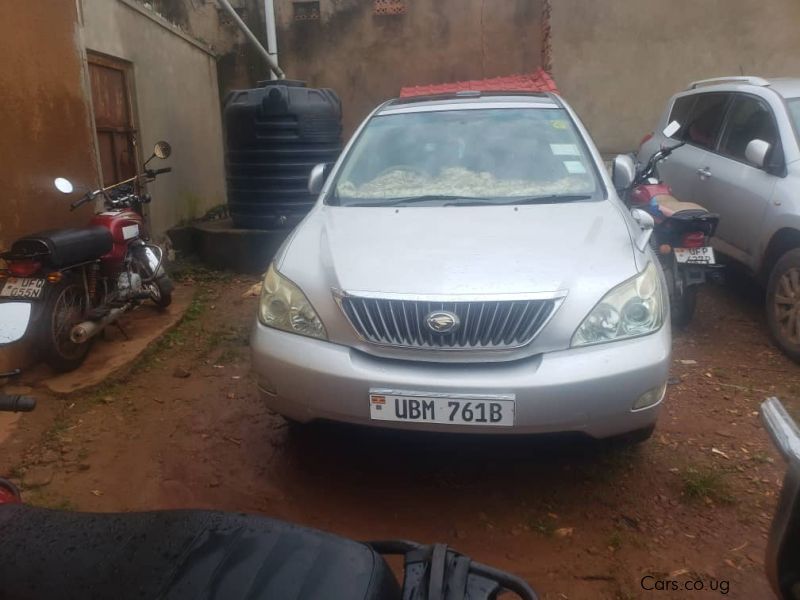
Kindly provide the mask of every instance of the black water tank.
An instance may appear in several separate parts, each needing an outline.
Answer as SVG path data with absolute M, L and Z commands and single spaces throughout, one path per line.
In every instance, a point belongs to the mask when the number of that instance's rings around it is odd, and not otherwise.
M 315 199 L 307 191 L 308 175 L 315 164 L 335 162 L 341 150 L 341 102 L 333 90 L 308 88 L 303 81 L 275 80 L 260 83 L 258 88 L 231 92 L 226 100 L 224 111 L 226 135 L 226 172 L 230 213 L 236 227 L 252 229 L 270 229 L 294 226 L 313 206 Z

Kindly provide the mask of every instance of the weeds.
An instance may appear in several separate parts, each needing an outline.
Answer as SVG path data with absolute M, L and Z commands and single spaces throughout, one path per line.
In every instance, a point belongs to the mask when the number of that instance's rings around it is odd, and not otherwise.
M 713 468 L 703 468 L 701 469 L 689 468 L 682 473 L 683 487 L 683 495 L 691 501 L 706 500 L 723 504 L 730 504 L 734 502 L 734 498 L 731 494 L 723 472 Z
M 614 530 L 610 536 L 609 535 L 608 545 L 611 549 L 615 551 L 619 550 L 622 546 L 623 542 L 623 538 L 622 533 L 618 530 Z
M 557 524 L 555 520 L 549 517 L 541 519 L 531 520 L 529 524 L 532 530 L 537 532 L 546 537 L 553 537 L 557 528 Z

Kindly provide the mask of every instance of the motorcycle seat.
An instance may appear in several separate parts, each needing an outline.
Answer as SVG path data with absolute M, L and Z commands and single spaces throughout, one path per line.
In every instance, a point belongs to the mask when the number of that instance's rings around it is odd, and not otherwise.
M 0 598 L 31 599 L 109 598 L 126 599 L 158 598 L 164 600 L 203 599 L 294 600 L 401 600 L 400 586 L 383 558 L 368 546 L 327 533 L 255 515 L 191 510 L 115 514 L 83 513 L 40 509 L 18 504 L 0 505 Z
M 21 238 L 13 243 L 10 250 L 3 258 L 22 259 L 28 258 L 43 259 L 49 265 L 56 268 L 61 268 L 99 258 L 111 251 L 113 243 L 111 233 L 104 227 L 85 227 L 53 230 L 37 233 Z
M 708 213 L 707 209 L 698 204 L 691 202 L 685 202 L 679 200 L 673 196 L 664 194 L 656 196 L 655 200 L 662 214 L 667 217 L 671 217 L 679 213 L 689 211 Z

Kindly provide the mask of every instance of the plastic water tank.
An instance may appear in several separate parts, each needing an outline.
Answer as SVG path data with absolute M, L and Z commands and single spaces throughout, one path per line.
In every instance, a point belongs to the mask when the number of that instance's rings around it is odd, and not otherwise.
M 231 92 L 226 99 L 224 111 L 226 138 L 226 172 L 230 213 L 236 227 L 252 229 L 271 229 L 294 226 L 310 210 L 316 199 L 307 192 L 308 175 L 315 164 L 335 162 L 341 150 L 341 102 L 333 90 L 308 88 L 302 81 L 276 80 L 260 83 L 258 88 Z

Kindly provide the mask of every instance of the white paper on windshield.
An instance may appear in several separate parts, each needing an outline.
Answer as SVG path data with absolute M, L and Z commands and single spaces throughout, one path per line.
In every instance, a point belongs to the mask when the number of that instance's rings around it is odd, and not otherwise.
M 579 161 L 564 161 L 564 165 L 567 170 L 570 174 L 585 174 L 586 170 L 583 164 Z
M 550 147 L 553 154 L 557 156 L 580 156 L 580 152 L 577 146 L 573 144 L 550 144 Z

